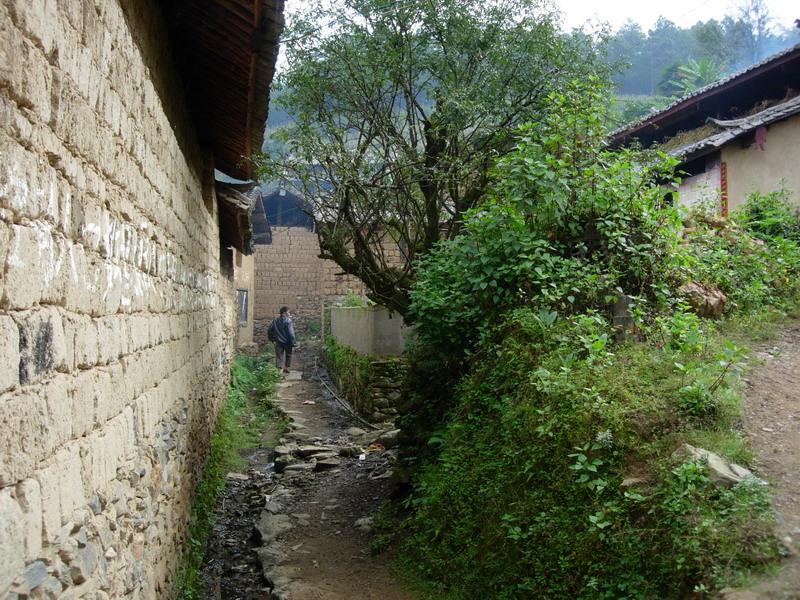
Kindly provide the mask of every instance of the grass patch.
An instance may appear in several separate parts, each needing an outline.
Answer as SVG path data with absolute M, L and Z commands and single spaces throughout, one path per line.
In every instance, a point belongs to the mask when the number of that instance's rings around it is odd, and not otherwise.
M 175 597 L 181 600 L 190 600 L 201 597 L 203 590 L 201 571 L 205 545 L 213 524 L 215 503 L 225 484 L 227 473 L 241 468 L 248 462 L 241 455 L 241 450 L 260 445 L 262 431 L 274 421 L 280 429 L 282 417 L 275 409 L 272 401 L 280 375 L 272 361 L 273 357 L 268 349 L 256 357 L 243 355 L 236 357 L 231 367 L 231 380 L 226 401 L 219 414 L 215 430 L 209 441 L 209 453 L 200 482 L 197 487 L 189 524 L 188 545 L 184 553 L 175 585 Z
M 325 343 L 325 360 L 331 375 L 342 392 L 357 406 L 363 406 L 369 402 L 368 396 L 372 374 L 370 368 L 370 357 L 359 353 L 351 348 L 337 343 L 333 336 L 326 336 Z

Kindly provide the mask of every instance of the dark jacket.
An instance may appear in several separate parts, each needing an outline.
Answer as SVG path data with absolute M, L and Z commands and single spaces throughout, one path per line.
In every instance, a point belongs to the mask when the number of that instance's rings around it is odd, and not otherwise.
M 273 320 L 270 327 L 274 334 L 274 340 L 275 342 L 285 346 L 294 346 L 296 339 L 292 321 L 289 317 L 282 315 Z

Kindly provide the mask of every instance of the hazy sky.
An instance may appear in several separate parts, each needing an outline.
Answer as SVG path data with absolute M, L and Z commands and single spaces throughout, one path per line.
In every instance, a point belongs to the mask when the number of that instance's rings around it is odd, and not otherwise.
M 720 19 L 727 15 L 736 13 L 736 7 L 740 2 L 736 0 L 670 0 L 666 2 L 658 2 L 650 0 L 556 0 L 564 14 L 566 25 L 570 27 L 580 26 L 588 20 L 599 19 L 610 23 L 614 28 L 618 27 L 628 18 L 640 23 L 644 31 L 652 26 L 660 14 L 681 26 L 689 26 L 700 20 L 704 21 L 713 18 Z M 800 2 L 796 0 L 765 0 L 775 23 L 785 27 L 793 26 L 794 19 L 800 18 Z

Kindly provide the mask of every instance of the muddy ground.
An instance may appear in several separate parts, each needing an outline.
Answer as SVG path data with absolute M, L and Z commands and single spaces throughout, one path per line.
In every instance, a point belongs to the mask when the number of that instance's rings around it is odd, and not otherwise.
M 800 321 L 794 321 L 784 330 L 779 338 L 757 347 L 754 357 L 759 363 L 746 378 L 746 388 L 743 394 L 743 418 L 745 430 L 751 444 L 758 473 L 772 485 L 773 503 L 778 522 L 777 533 L 787 554 L 778 574 L 747 589 L 725 595 L 731 600 L 747 600 L 759 598 L 780 599 L 800 599 Z
M 276 453 L 262 448 L 248 451 L 248 469 L 230 474 L 216 509 L 216 522 L 207 545 L 203 569 L 207 600 L 243 600 L 409 600 L 414 599 L 391 568 L 391 556 L 372 553 L 369 517 L 387 500 L 391 491 L 389 476 L 394 456 L 390 423 L 375 431 L 354 418 L 319 381 L 330 383 L 310 353 L 299 353 L 292 371 L 279 386 L 277 403 L 291 420 L 290 430 L 279 441 Z M 268 434 L 263 445 L 272 446 Z M 277 471 L 273 463 L 277 456 Z

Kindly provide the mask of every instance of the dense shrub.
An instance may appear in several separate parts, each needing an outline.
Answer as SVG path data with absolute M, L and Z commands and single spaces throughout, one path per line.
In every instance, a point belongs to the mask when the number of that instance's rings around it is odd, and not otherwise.
M 800 212 L 797 207 L 792 205 L 789 200 L 789 193 L 785 189 L 765 194 L 753 193 L 748 199 L 744 206 L 733 215 L 734 220 L 745 229 L 760 239 L 765 240 L 775 240 L 782 239 L 800 242 Z
M 685 232 L 663 193 L 674 163 L 662 156 L 628 151 L 611 152 L 602 145 L 597 110 L 600 97 L 568 90 L 552 98 L 559 120 L 522 129 L 516 151 L 498 163 L 495 186 L 484 204 L 470 214 L 459 237 L 441 245 L 421 263 L 411 300 L 418 342 L 412 350 L 403 427 L 408 439 L 402 460 L 410 468 L 411 490 L 405 501 L 407 538 L 401 555 L 442 597 L 675 598 L 716 588 L 766 564 L 777 555 L 767 490 L 752 479 L 725 490 L 710 482 L 703 467 L 674 453 L 685 441 L 747 464 L 748 450 L 737 432 L 738 398 L 729 383 L 744 362 L 744 351 L 720 338 L 713 326 L 687 310 L 677 291 L 689 279 L 717 285 L 733 300 L 732 309 L 751 312 L 797 301 L 800 260 L 788 209 L 777 196 L 754 196 L 731 223 L 707 218 Z M 611 306 L 625 295 L 637 326 L 633 338 L 621 343 L 611 318 Z
M 468 215 L 462 236 L 442 244 L 420 264 L 417 281 L 412 292 L 412 314 L 423 344 L 449 352 L 473 348 L 486 322 L 492 322 L 514 306 L 531 305 L 570 313 L 610 305 L 621 293 L 660 302 L 666 298 L 672 257 L 677 249 L 678 212 L 665 204 L 663 190 L 659 184 L 669 179 L 674 161 L 663 155 L 606 150 L 602 144 L 603 131 L 596 107 L 603 102 L 599 94 L 583 87 L 552 96 L 554 118 L 544 124 L 526 126 L 520 133 L 516 150 L 498 163 L 495 175 L 498 183 L 485 203 Z
M 730 222 L 713 219 L 704 219 L 703 215 L 695 215 L 683 246 L 686 277 L 717 285 L 733 301 L 728 308 L 742 312 L 752 312 L 769 305 L 783 308 L 800 295 L 800 219 L 796 211 L 787 202 L 786 193 L 777 192 L 764 195 L 756 193 L 750 196 L 746 203 L 733 214 Z
M 412 352 L 402 426 L 413 442 L 423 441 L 408 459 L 417 460 L 429 452 L 423 439 L 448 415 L 453 397 L 449 391 L 470 366 L 470 356 L 482 338 L 492 339 L 505 314 L 520 305 L 570 315 L 592 308 L 609 314 L 613 303 L 624 294 L 636 298 L 639 312 L 670 302 L 670 277 L 679 272 L 672 266 L 677 257 L 679 213 L 665 202 L 661 183 L 669 180 L 674 162 L 662 155 L 606 150 L 600 108 L 603 104 L 602 90 L 582 84 L 551 97 L 553 117 L 549 121 L 522 129 L 515 151 L 499 162 L 495 174 L 496 184 L 485 203 L 469 214 L 461 236 L 443 243 L 420 264 L 411 296 L 412 317 L 417 325 L 418 349 Z
M 713 387 L 724 367 L 717 361 L 738 361 L 737 354 L 724 346 L 698 346 L 670 338 L 663 348 L 633 343 L 611 350 L 610 329 L 604 318 L 592 313 L 561 320 L 527 308 L 513 311 L 505 322 L 502 345 L 485 342 L 477 351 L 473 370 L 460 383 L 451 421 L 427 442 L 440 448 L 440 456 L 420 470 L 414 493 L 408 498 L 410 536 L 403 547 L 406 560 L 436 584 L 435 591 L 447 598 L 491 597 L 496 598 L 681 598 L 694 589 L 712 588 L 735 573 L 757 567 L 775 556 L 767 491 L 756 480 L 725 490 L 711 484 L 701 466 L 671 458 L 671 451 L 684 440 L 729 453 L 742 452 L 740 438 L 729 430 L 737 415 L 725 385 Z M 704 415 L 685 408 L 686 387 L 704 390 L 717 404 L 713 434 L 704 429 Z

